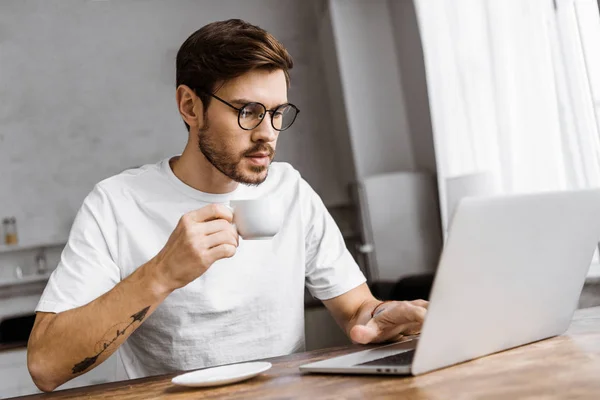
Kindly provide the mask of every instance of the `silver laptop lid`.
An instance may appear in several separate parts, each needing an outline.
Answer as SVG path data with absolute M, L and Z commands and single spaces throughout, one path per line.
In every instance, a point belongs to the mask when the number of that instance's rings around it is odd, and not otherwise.
M 600 238 L 600 190 L 589 190 L 502 197 L 464 199 L 458 206 L 439 265 L 430 299 L 430 306 L 413 363 L 412 374 L 419 374 L 527 343 L 563 333 L 568 327 L 577 303 L 594 250 Z

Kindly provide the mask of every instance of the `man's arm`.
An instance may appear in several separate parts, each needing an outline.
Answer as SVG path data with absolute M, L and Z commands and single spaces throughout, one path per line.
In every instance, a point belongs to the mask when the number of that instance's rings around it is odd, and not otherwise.
M 212 205 L 190 212 L 182 217 L 163 249 L 151 260 L 103 295 L 83 306 L 60 313 L 38 313 L 28 344 L 28 368 L 35 384 L 43 391 L 51 391 L 67 381 L 96 367 L 112 354 L 148 317 L 170 293 L 199 277 L 218 259 L 234 256 L 238 243 L 238 235 L 231 223 L 233 216 L 230 210 L 223 206 Z
M 86 305 L 60 313 L 37 313 L 35 322 L 28 344 L 28 368 L 35 384 L 42 391 L 51 391 L 67 381 L 96 367 L 112 354 L 145 320 L 168 295 L 171 291 L 160 284 L 153 272 L 153 265 L 149 263 L 139 268 L 127 278 L 116 285 L 113 289 Z
M 401 340 L 404 336 L 418 333 L 424 320 L 428 304 L 425 300 L 383 302 L 376 299 L 370 291 L 366 283 L 363 284 L 337 297 L 322 301 L 340 326 L 352 341 L 361 344 Z

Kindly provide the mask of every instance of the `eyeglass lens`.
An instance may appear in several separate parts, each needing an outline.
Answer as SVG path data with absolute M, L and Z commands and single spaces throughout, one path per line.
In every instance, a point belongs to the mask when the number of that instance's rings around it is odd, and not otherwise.
M 256 128 L 264 118 L 267 111 L 263 105 L 259 103 L 249 103 L 242 108 L 239 113 L 239 124 L 244 129 L 250 130 Z M 290 127 L 296 117 L 297 111 L 293 106 L 286 104 L 278 107 L 271 113 L 272 115 L 271 122 L 274 129 L 279 130 L 284 130 Z

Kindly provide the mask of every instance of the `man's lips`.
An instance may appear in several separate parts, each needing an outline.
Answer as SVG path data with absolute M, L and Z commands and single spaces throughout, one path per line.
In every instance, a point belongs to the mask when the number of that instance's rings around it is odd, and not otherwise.
M 246 158 L 248 158 L 251 163 L 255 165 L 268 166 L 269 163 L 271 158 L 269 153 L 256 153 L 246 156 Z

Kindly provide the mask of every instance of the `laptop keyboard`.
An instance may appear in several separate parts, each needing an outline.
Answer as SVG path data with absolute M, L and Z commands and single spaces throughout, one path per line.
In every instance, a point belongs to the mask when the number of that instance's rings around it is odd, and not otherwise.
M 356 365 L 365 366 L 394 366 L 411 365 L 415 354 L 415 349 L 414 349 L 399 353 L 389 356 L 363 363 Z

